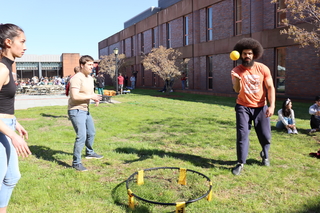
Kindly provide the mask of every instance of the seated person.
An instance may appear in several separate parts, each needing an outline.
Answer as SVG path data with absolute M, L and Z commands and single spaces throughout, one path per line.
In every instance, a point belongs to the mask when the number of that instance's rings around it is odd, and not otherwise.
M 290 99 L 288 98 L 287 100 L 283 102 L 282 107 L 283 108 L 278 111 L 278 121 L 276 125 L 276 128 L 281 129 L 286 129 L 289 135 L 290 134 L 298 134 L 295 124 L 295 118 L 294 111 L 292 108 L 292 103 Z
M 315 104 L 309 107 L 309 114 L 311 115 L 310 122 L 311 129 L 309 133 L 312 133 L 320 130 L 320 96 L 316 96 L 315 100 Z

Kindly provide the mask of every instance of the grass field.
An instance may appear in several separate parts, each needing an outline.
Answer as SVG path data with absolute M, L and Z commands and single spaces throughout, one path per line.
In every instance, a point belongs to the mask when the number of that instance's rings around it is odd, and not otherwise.
M 13 193 L 8 212 L 20 213 L 31 212 L 74 212 L 78 213 L 97 212 L 131 212 L 144 213 L 175 212 L 175 206 L 156 205 L 135 199 L 135 210 L 128 208 L 128 197 L 125 182 L 130 175 L 140 170 L 156 167 L 174 167 L 185 168 L 197 171 L 209 177 L 212 182 L 213 199 L 209 202 L 205 198 L 186 206 L 186 212 L 203 213 L 210 212 L 306 212 L 320 212 L 320 195 L 319 176 L 320 160 L 309 156 L 309 152 L 315 152 L 319 149 L 320 133 L 307 134 L 306 129 L 310 128 L 308 110 L 311 103 L 293 103 L 299 135 L 291 135 L 275 129 L 276 115 L 272 116 L 272 143 L 270 153 L 271 167 L 260 167 L 261 160 L 259 156 L 261 149 L 254 131 L 250 135 L 250 147 L 248 160 L 241 175 L 233 176 L 230 169 L 236 164 L 235 140 L 236 136 L 234 107 L 235 98 L 179 93 L 171 93 L 169 97 L 153 90 L 137 90 L 131 94 L 114 97 L 120 104 L 101 104 L 98 108 L 92 105 L 90 109 L 94 119 L 96 128 L 95 151 L 105 156 L 102 160 L 83 159 L 83 164 L 90 170 L 86 172 L 78 172 L 71 168 L 73 147 L 75 135 L 71 123 L 68 119 L 66 106 L 45 107 L 31 108 L 27 110 L 17 110 L 16 115 L 19 121 L 29 132 L 29 145 L 33 155 L 20 161 L 21 179 Z M 187 186 L 176 185 L 177 172 L 146 172 L 145 185 L 137 186 L 133 181 L 131 184 L 132 190 L 147 199 L 168 203 L 187 200 L 199 195 L 207 189 L 207 182 L 197 176 L 187 173 Z M 283 101 L 277 101 L 276 112 L 280 107 Z

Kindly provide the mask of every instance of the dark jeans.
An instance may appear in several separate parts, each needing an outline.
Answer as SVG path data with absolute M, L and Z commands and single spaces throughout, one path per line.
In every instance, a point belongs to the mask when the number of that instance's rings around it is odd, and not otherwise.
M 264 153 L 265 158 L 268 158 L 268 154 L 270 146 L 271 136 L 270 118 L 265 116 L 266 111 L 268 107 L 266 104 L 264 107 L 256 108 L 251 108 L 247 107 L 237 104 L 235 107 L 236 113 L 236 117 L 237 139 L 237 155 L 238 163 L 242 163 L 245 164 L 249 149 L 249 134 L 252 126 L 252 122 L 253 122 L 255 130 L 261 146 Z
M 320 118 L 319 120 L 316 116 L 312 115 L 311 116 L 310 121 L 310 125 L 312 129 L 319 129 L 320 127 Z

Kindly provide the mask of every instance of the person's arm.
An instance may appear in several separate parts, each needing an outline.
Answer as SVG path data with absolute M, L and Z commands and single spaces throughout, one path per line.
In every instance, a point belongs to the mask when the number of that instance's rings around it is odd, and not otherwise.
M 238 74 L 232 70 L 231 73 L 233 88 L 236 93 L 239 93 L 241 89 L 241 85 L 240 80 L 241 82 L 241 77 L 238 75 L 240 74 Z
M 316 115 L 317 111 L 317 108 L 315 104 L 313 104 L 313 105 L 309 107 L 309 114 L 312 115 Z
M 18 155 L 19 156 L 28 157 L 31 153 L 27 144 L 23 137 L 24 137 L 25 135 L 26 139 L 28 139 L 28 136 L 26 132 L 22 126 L 17 122 L 18 126 L 17 130 L 23 135 L 20 136 L 14 131 L 10 128 L 1 120 L 0 121 L 0 132 L 1 132 L 7 136 L 12 140 L 12 143 L 15 148 Z M 23 130 L 19 129 L 19 126 L 22 127 Z
M 2 63 L 0 63 L 0 89 L 1 91 L 3 84 L 4 86 L 6 82 L 7 83 L 9 79 L 9 71 L 7 67 Z
M 275 104 L 275 90 L 271 76 L 266 80 L 265 81 L 265 85 L 267 89 L 268 93 L 268 96 L 269 106 L 266 112 L 266 116 L 269 117 L 270 117 L 274 114 Z
M 96 95 L 93 91 L 91 94 L 88 94 L 80 93 L 80 90 L 77 88 L 73 87 L 72 86 L 71 91 L 70 97 L 74 100 L 81 101 L 90 101 L 91 99 L 95 101 L 96 103 L 98 100 L 98 103 L 101 99 L 102 98 L 101 95 L 97 94 Z
M 293 125 L 295 126 L 295 117 L 294 110 L 291 109 L 291 116 Z
M 284 118 L 282 111 L 282 110 L 281 108 L 278 112 L 278 117 L 281 122 L 282 122 L 285 127 L 289 126 L 288 125 L 288 124 Z

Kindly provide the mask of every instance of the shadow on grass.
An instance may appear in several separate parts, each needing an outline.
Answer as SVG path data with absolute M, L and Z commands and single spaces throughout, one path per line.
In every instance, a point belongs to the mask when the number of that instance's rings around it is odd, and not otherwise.
M 320 211 L 320 202 L 319 204 L 320 197 L 318 196 L 316 197 L 308 202 L 308 203 L 303 206 L 301 210 L 293 211 L 291 212 L 296 213 L 319 213 Z
M 229 170 L 231 168 L 226 166 L 227 165 L 233 165 L 237 162 L 233 161 L 227 161 L 210 159 L 201 157 L 196 155 L 180 153 L 172 152 L 167 152 L 162 150 L 154 149 L 137 149 L 130 147 L 125 147 L 121 148 L 118 148 L 114 150 L 119 153 L 133 154 L 137 154 L 139 158 L 135 160 L 125 161 L 125 163 L 131 163 L 148 159 L 155 155 L 162 157 L 166 156 L 183 160 L 191 162 L 193 165 L 198 166 L 203 168 L 207 168 L 216 167 L 216 164 L 221 165 L 221 168 Z
M 53 115 L 44 113 L 40 113 L 41 116 L 46 117 L 59 118 L 67 118 L 69 117 L 65 115 L 57 116 Z
M 48 147 L 44 146 L 38 146 L 32 145 L 34 146 L 29 146 L 30 149 L 33 155 L 37 157 L 39 159 L 48 160 L 46 161 L 57 162 L 59 166 L 60 165 L 69 168 L 67 167 L 71 167 L 70 165 L 54 157 L 57 154 L 72 155 L 72 153 L 68 153 L 63 151 L 53 150 Z
M 236 94 L 226 94 L 226 96 L 215 96 L 208 93 L 209 94 L 196 94 L 177 92 L 173 92 L 175 93 L 170 93 L 167 95 L 162 95 L 161 94 L 161 98 L 165 98 L 169 99 L 186 101 L 195 102 L 200 102 L 208 104 L 216 104 L 234 108 L 236 103 Z M 308 112 L 309 107 L 313 104 L 313 100 L 307 102 L 304 100 L 299 101 L 294 101 L 293 104 L 294 105 L 293 109 L 295 112 L 295 117 L 298 118 L 305 120 L 310 120 L 310 116 Z M 160 93 L 156 90 L 148 89 L 138 89 L 134 91 L 134 94 L 145 95 L 151 96 L 160 97 L 160 94 L 164 93 Z M 277 98 L 276 101 L 275 115 L 277 115 L 277 111 L 282 107 L 283 98 Z M 225 97 L 228 96 L 230 97 Z

